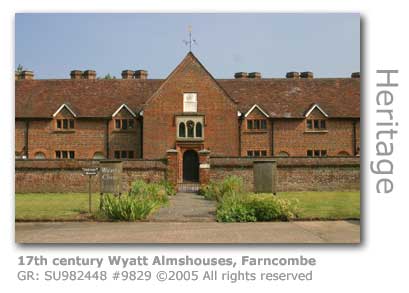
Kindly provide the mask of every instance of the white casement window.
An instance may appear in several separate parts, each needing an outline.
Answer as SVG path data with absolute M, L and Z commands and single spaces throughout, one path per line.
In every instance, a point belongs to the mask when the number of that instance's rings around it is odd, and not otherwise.
M 184 93 L 183 98 L 183 112 L 197 112 L 197 93 Z

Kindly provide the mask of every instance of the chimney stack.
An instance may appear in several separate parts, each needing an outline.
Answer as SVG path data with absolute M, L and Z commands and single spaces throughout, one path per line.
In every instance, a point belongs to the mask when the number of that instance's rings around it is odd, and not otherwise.
M 256 79 L 260 79 L 261 77 L 261 73 L 259 72 L 252 72 L 248 74 L 248 77 L 251 78 Z
M 234 74 L 235 79 L 244 79 L 248 77 L 248 73 L 246 72 L 238 72 Z
M 299 72 L 295 72 L 294 71 L 290 72 L 287 72 L 286 74 L 286 78 L 289 79 L 299 79 L 300 77 L 300 76 Z
M 72 79 L 76 79 L 74 80 L 82 79 L 83 72 L 80 70 L 72 70 L 70 73 L 71 80 Z
M 360 72 L 355 72 L 351 74 L 351 78 L 360 78 Z
M 308 72 L 301 72 L 301 78 L 308 79 L 313 79 L 313 72 L 306 71 Z
M 34 79 L 34 75 L 33 71 L 25 70 L 21 72 L 15 72 L 15 79 L 18 80 L 30 80 Z
M 96 79 L 96 71 L 92 70 L 85 70 L 83 73 L 83 79 L 93 80 Z
M 131 70 L 123 70 L 121 74 L 123 79 L 133 79 L 135 72 Z
M 135 79 L 147 79 L 148 75 L 148 71 L 144 70 L 136 70 L 134 74 Z

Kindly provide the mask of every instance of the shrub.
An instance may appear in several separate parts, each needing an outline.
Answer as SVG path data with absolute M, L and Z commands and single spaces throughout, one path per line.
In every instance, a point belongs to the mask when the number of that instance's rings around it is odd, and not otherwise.
M 238 194 L 242 193 L 244 188 L 242 187 L 244 186 L 242 178 L 237 176 L 232 175 L 225 178 L 224 180 L 216 182 L 212 181 L 202 189 L 200 193 L 207 199 L 221 201 L 225 194 L 235 193 Z
M 168 197 L 167 190 L 171 190 L 164 183 L 147 183 L 141 180 L 138 180 L 132 183 L 131 189 L 128 195 L 123 195 L 118 197 L 111 195 L 103 195 L 100 202 L 100 213 L 104 216 L 110 219 L 115 220 L 133 221 L 145 219 L 152 211 L 168 202 Z
M 287 221 L 296 217 L 297 211 L 296 202 L 292 202 L 286 199 L 281 199 L 271 195 L 267 196 L 248 194 L 237 195 L 233 192 L 225 195 L 218 205 L 216 217 L 219 222 L 243 222 L 266 221 L 271 221 L 278 220 Z
M 223 197 L 219 203 L 217 208 L 216 217 L 217 221 L 222 222 L 253 222 L 257 221 L 253 208 L 247 204 L 245 196 L 234 194 L 230 194 Z
M 166 193 L 169 196 L 174 196 L 176 194 L 176 190 L 174 186 L 169 182 L 165 180 L 163 180 L 159 183 L 165 187 Z

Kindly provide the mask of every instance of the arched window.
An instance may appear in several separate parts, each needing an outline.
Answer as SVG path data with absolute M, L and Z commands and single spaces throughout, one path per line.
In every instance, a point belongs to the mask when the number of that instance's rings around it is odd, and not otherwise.
M 188 120 L 186 124 L 187 126 L 187 131 L 188 137 L 194 137 L 194 126 L 195 126 L 193 121 L 189 120 L 189 122 Z
M 179 137 L 186 137 L 186 128 L 184 123 L 182 122 L 180 123 L 179 124 Z
M 338 153 L 338 156 L 349 156 L 349 153 L 345 151 L 342 151 Z
M 197 122 L 196 125 L 196 137 L 202 137 L 202 124 L 199 122 Z
M 105 159 L 105 157 L 103 153 L 101 152 L 95 152 L 93 156 L 93 159 L 96 160 L 101 160 Z
M 289 157 L 289 154 L 286 152 L 282 151 L 278 153 L 278 156 L 281 157 Z
M 36 159 L 40 159 L 38 160 L 44 159 L 46 158 L 44 153 L 42 152 L 39 152 L 35 153 L 34 158 Z

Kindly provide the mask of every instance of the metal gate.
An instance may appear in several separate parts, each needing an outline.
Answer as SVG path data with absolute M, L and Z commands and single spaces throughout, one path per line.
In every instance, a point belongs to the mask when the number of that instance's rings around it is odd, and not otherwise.
M 199 191 L 200 185 L 199 183 L 178 183 L 178 184 L 177 188 L 178 192 L 191 193 L 197 193 Z

